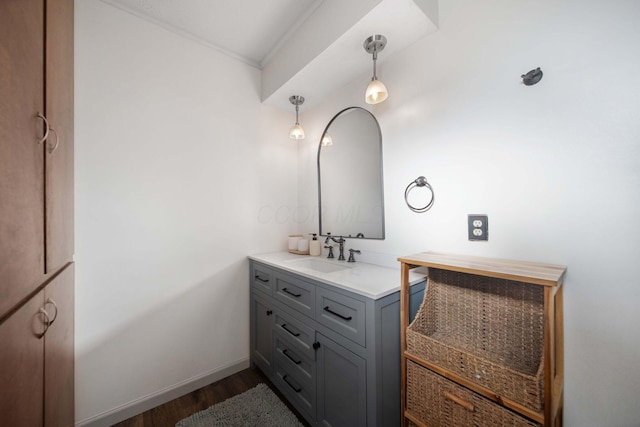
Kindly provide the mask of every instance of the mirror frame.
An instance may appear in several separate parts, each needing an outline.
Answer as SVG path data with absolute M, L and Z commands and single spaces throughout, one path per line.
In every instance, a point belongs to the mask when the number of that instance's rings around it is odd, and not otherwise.
M 322 192 L 321 179 L 320 158 L 322 146 L 322 140 L 334 121 L 347 111 L 357 109 L 366 112 L 373 120 L 376 126 L 378 135 L 380 154 L 380 197 L 382 202 L 381 209 L 381 237 L 368 237 L 342 236 L 348 238 L 354 238 L 374 240 L 385 240 L 385 219 L 384 196 L 383 156 L 382 137 L 381 129 L 378 121 L 374 115 L 367 109 L 357 106 L 352 106 L 343 109 L 333 116 L 322 133 L 318 147 L 317 156 L 318 192 L 318 204 L 319 236 L 326 236 L 326 233 L 323 234 L 322 225 Z

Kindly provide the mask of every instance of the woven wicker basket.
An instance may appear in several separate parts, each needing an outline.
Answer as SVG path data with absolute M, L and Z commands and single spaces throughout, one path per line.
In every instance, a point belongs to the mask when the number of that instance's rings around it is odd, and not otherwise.
M 411 361 L 408 361 L 407 368 L 408 372 L 407 393 L 407 411 L 418 419 L 422 420 L 427 426 L 451 427 L 540 427 L 541 425 L 511 411 L 506 408 L 446 379 Z M 461 400 L 468 406 L 463 406 L 448 398 L 447 395 Z
M 406 330 L 408 352 L 431 363 L 444 368 L 503 397 L 507 398 L 535 411 L 542 412 L 544 399 L 543 372 L 543 287 L 518 282 L 430 268 L 425 297 L 416 317 Z

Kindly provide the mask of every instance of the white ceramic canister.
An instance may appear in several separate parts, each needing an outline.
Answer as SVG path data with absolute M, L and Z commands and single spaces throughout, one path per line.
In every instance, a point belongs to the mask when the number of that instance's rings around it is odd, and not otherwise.
M 308 253 L 309 251 L 309 240 L 305 239 L 306 238 L 301 238 L 297 243 L 297 250 L 300 252 L 304 253 Z
M 299 234 L 294 234 L 296 235 L 289 235 L 288 238 L 288 247 L 289 251 L 297 251 L 298 249 L 298 241 L 304 238 L 303 237 L 303 236 Z

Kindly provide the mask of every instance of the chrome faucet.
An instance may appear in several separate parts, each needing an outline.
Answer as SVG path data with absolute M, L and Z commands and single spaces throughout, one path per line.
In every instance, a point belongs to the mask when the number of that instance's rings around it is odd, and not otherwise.
M 331 233 L 327 233 L 327 237 L 325 240 L 325 244 L 328 244 L 330 240 L 331 241 L 332 241 L 339 244 L 339 255 L 338 260 L 343 261 L 345 260 L 344 253 L 344 246 L 345 240 L 342 235 L 337 238 L 337 239 L 333 236 L 331 236 Z
M 356 262 L 354 255 L 354 253 L 360 254 L 362 252 L 359 250 L 353 249 L 349 249 L 350 254 L 347 262 Z

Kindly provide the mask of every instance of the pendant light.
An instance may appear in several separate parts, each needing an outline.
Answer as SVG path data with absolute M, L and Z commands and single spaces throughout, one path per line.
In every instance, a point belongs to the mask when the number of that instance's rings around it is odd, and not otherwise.
M 373 55 L 373 76 L 366 90 L 365 99 L 368 104 L 377 104 L 386 100 L 388 96 L 388 92 L 384 84 L 377 79 L 376 70 L 377 53 L 383 50 L 386 45 L 387 41 L 386 37 L 382 35 L 373 35 L 366 39 L 363 44 L 364 49 L 369 53 Z
M 304 130 L 299 123 L 298 119 L 299 105 L 303 104 L 305 100 L 303 96 L 294 95 L 289 98 L 289 101 L 295 106 L 296 112 L 296 120 L 295 124 L 291 128 L 289 133 L 289 137 L 296 140 L 305 139 L 305 134 Z

